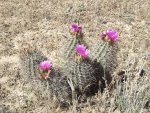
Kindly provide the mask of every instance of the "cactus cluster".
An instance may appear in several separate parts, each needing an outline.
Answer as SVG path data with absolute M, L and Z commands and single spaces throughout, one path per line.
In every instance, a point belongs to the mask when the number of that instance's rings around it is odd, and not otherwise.
M 38 65 L 39 71 L 40 76 L 38 77 L 43 81 L 47 81 L 49 85 L 49 88 L 53 96 L 57 98 L 58 102 L 61 104 L 67 104 L 67 105 L 71 104 L 73 99 L 74 101 L 76 98 L 78 102 L 83 96 L 87 97 L 87 96 L 95 94 L 98 90 L 104 86 L 105 81 L 104 77 L 103 79 L 105 72 L 105 68 L 108 72 L 111 66 L 110 63 L 112 60 L 113 43 L 118 39 L 118 34 L 116 31 L 112 30 L 108 30 L 102 33 L 100 38 L 96 46 L 95 47 L 93 52 L 90 52 L 83 40 L 83 38 L 82 27 L 79 25 L 74 23 L 69 29 L 70 33 L 66 45 L 64 45 L 64 47 L 63 51 L 64 55 L 63 57 L 65 61 L 63 65 L 61 62 L 61 67 L 63 68 L 59 70 L 53 67 L 51 62 L 47 60 L 41 59 L 42 62 L 38 64 L 36 63 Z M 28 67 L 27 72 L 28 75 L 37 75 L 37 72 L 33 71 L 35 70 L 35 63 L 34 65 L 35 60 L 39 60 L 37 56 L 36 58 L 34 54 L 30 54 L 30 56 L 23 60 L 26 61 L 26 67 Z

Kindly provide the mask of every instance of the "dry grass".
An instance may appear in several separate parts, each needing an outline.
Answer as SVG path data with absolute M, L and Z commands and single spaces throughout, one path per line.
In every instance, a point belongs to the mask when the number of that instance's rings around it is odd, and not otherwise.
M 26 56 L 26 52 L 36 48 L 36 50 L 40 52 L 46 57 L 54 61 L 54 66 L 59 67 L 59 62 L 62 60 L 59 53 L 62 46 L 66 41 L 67 29 L 68 26 L 71 22 L 79 19 L 83 26 L 85 34 L 85 39 L 91 49 L 92 49 L 92 45 L 96 43 L 99 33 L 104 30 L 111 27 L 116 29 L 119 31 L 120 39 L 118 42 L 118 47 L 117 60 L 118 64 L 112 75 L 115 79 L 120 80 L 121 76 L 128 78 L 126 82 L 122 84 L 116 85 L 114 89 L 110 92 L 106 91 L 102 94 L 98 94 L 87 102 L 79 105 L 80 111 L 84 113 L 121 113 L 119 112 L 128 113 L 148 113 L 148 107 L 145 106 L 146 102 L 150 99 L 150 59 L 150 38 L 149 40 L 150 32 L 150 1 L 148 0 L 97 0 L 75 0 L 77 1 L 69 0 L 1 0 L 0 3 L 0 112 L 3 113 L 2 109 L 7 111 L 23 113 L 25 112 L 30 113 L 58 113 L 62 112 L 72 113 L 72 106 L 68 111 L 63 110 L 56 106 L 54 101 L 52 100 L 49 92 L 40 81 L 36 81 L 33 78 L 29 81 L 22 72 L 22 57 Z M 123 76 L 117 74 L 122 71 L 126 72 Z M 143 77 L 139 77 L 143 69 L 144 71 Z

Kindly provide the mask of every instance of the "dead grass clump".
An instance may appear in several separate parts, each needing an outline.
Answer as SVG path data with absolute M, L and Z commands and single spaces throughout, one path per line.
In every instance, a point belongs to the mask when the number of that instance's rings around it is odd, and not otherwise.
M 122 84 L 118 85 L 113 94 L 115 98 L 115 103 L 118 109 L 124 113 L 141 113 L 145 112 L 146 107 L 148 107 L 147 104 L 150 100 L 150 79 L 147 77 L 135 77 L 133 81 L 131 76 L 130 78 L 131 75 L 129 74 L 126 80 Z

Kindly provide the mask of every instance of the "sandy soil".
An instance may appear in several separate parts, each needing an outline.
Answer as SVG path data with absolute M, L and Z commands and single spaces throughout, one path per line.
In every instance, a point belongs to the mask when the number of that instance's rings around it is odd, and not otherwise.
M 77 19 L 79 19 L 83 27 L 84 35 L 86 41 L 92 50 L 92 45 L 96 43 L 100 32 L 109 28 L 113 28 L 118 30 L 120 38 L 118 42 L 118 50 L 117 59 L 118 65 L 114 71 L 113 76 L 117 75 L 118 72 L 122 70 L 130 69 L 134 75 L 135 71 L 139 70 L 139 74 L 142 68 L 148 76 L 149 75 L 150 59 L 150 0 L 140 0 L 139 2 L 136 0 L 96 0 L 98 1 L 90 0 L 75 0 L 77 1 L 69 0 L 1 0 L 0 3 L 0 113 L 4 110 L 6 111 L 17 112 L 24 113 L 22 112 L 46 113 L 50 113 L 53 106 L 49 105 L 53 103 L 48 98 L 47 93 L 43 94 L 39 91 L 41 91 L 38 87 L 34 88 L 31 82 L 27 80 L 23 74 L 22 57 L 26 56 L 27 52 L 25 51 L 31 51 L 36 48 L 37 51 L 42 53 L 46 57 L 54 62 L 54 66 L 59 67 L 59 63 L 61 60 L 60 51 L 61 47 L 65 44 L 66 38 L 68 31 L 68 25 Z M 58 109 L 52 112 L 60 112 Z

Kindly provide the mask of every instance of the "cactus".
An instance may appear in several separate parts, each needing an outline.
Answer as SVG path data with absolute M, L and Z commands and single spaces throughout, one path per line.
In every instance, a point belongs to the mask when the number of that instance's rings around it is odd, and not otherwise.
M 74 51 L 76 44 L 80 42 L 80 40 L 75 37 L 71 37 L 71 35 L 69 39 L 68 37 L 67 43 L 66 41 L 67 45 L 64 45 L 65 51 L 64 49 L 63 55 L 64 53 L 66 60 L 67 58 L 71 58 L 75 55 Z
M 100 65 L 102 65 L 104 72 L 103 74 L 104 78 L 108 84 L 111 81 L 110 72 L 111 74 L 114 68 L 115 66 L 116 68 L 116 58 L 115 60 L 116 56 L 115 58 L 116 54 L 116 45 L 113 43 L 118 39 L 118 35 L 116 31 L 111 30 L 107 30 L 107 31 L 102 33 L 101 37 L 102 39 L 98 41 L 98 42 L 95 48 L 94 47 L 94 52 L 92 52 L 93 54 L 91 56 L 92 60 L 98 62 L 96 63 L 100 63 Z
M 97 45 L 94 50 L 95 50 L 93 53 L 92 59 L 94 60 L 98 60 L 96 61 L 99 62 L 103 59 L 105 58 L 103 57 L 106 57 L 107 52 L 108 54 L 108 49 L 110 45 L 109 44 L 108 42 L 103 41 L 99 41 Z
M 94 75 L 95 75 L 94 67 L 92 65 L 91 61 L 88 59 L 84 59 L 81 61 L 70 61 L 70 62 L 67 67 L 66 71 L 68 75 L 68 79 L 69 77 L 72 81 L 76 91 L 76 93 L 78 96 L 78 97 L 82 95 L 92 95 L 90 94 L 95 93 L 94 89 L 91 90 L 91 88 L 94 88 L 94 86 L 96 91 L 97 89 L 97 80 Z
M 49 91 L 52 94 L 48 94 L 52 96 L 52 97 L 56 97 L 57 101 L 57 105 L 58 104 L 63 107 L 63 106 L 65 107 L 71 104 L 71 90 L 68 83 L 67 82 L 67 78 L 65 76 L 61 76 L 59 70 L 57 70 L 53 68 L 49 74 L 48 78 L 45 79 L 41 78 L 41 81 L 37 79 L 41 73 L 38 67 L 41 61 L 48 59 L 40 52 L 33 50 L 32 51 L 28 51 L 25 53 L 20 55 L 21 61 L 21 73 L 24 77 L 24 79 L 28 82 L 30 82 L 35 90 L 39 90 L 39 88 L 42 92 L 44 89 L 42 89 L 47 87 Z
M 100 43 L 99 41 L 96 47 L 97 48 L 93 53 L 92 58 L 94 59 L 92 59 L 94 63 L 93 64 L 95 65 L 96 73 L 97 73 L 96 75 L 99 80 L 100 81 L 104 83 L 102 83 L 103 89 L 101 86 L 101 89 L 102 91 L 105 86 L 106 88 L 106 85 L 110 83 L 111 79 L 111 75 L 110 74 L 112 71 L 114 67 L 113 65 L 115 64 L 114 62 L 114 58 L 112 52 L 113 54 L 113 45 L 109 44 L 109 43 L 104 41 L 100 41 Z M 105 80 L 105 84 L 104 82 Z
M 115 53 L 116 51 L 116 47 L 115 49 L 114 43 L 117 39 L 118 41 L 118 33 L 115 31 L 110 29 L 106 31 L 101 34 L 101 39 L 103 40 L 100 40 L 94 50 L 96 51 L 93 52 L 92 59 L 97 61 L 97 62 L 101 63 L 101 64 L 104 68 L 105 69 L 107 70 L 108 68 L 109 71 L 113 69 L 111 68 L 113 63 L 114 63 L 115 57 L 114 55 L 117 53 Z
M 35 77 L 40 74 L 40 79 L 41 79 L 43 83 L 47 83 L 48 85 L 48 89 L 49 89 L 52 96 L 56 98 L 58 103 L 60 106 L 64 106 L 69 105 L 75 102 L 74 100 L 78 99 L 78 100 L 82 99 L 83 96 L 87 97 L 87 96 L 95 94 L 98 90 L 99 87 L 103 88 L 103 85 L 107 85 L 106 84 L 103 78 L 107 72 L 110 72 L 114 66 L 113 67 L 114 61 L 114 50 L 113 42 L 118 39 L 118 34 L 112 30 L 108 30 L 104 33 L 102 35 L 102 40 L 100 40 L 94 50 L 93 54 L 90 57 L 90 51 L 82 44 L 80 44 L 84 42 L 83 41 L 82 27 L 78 25 L 72 23 L 72 27 L 70 29 L 70 34 L 68 38 L 67 42 L 64 46 L 64 58 L 65 62 L 61 63 L 63 68 L 64 68 L 64 72 L 63 74 L 58 70 L 54 69 L 56 68 L 52 68 L 52 64 L 48 61 L 44 61 L 46 58 L 38 52 L 36 51 L 31 51 L 27 53 L 21 57 L 22 61 L 22 71 L 25 76 L 29 78 L 34 79 L 32 77 L 36 78 Z M 39 69 L 38 71 L 38 67 L 37 67 L 40 62 Z M 43 62 L 40 63 L 42 60 Z
M 64 46 L 62 52 L 63 50 L 63 54 L 65 59 L 72 58 L 74 57 L 75 53 L 74 51 L 76 44 L 80 43 L 84 40 L 82 40 L 83 38 L 82 27 L 76 24 L 72 24 L 71 28 L 70 29 L 70 34 L 67 34 L 69 35 L 65 37 L 67 37 L 67 41 L 65 45 Z
M 91 60 L 89 58 L 90 51 L 83 45 L 85 44 L 77 44 L 75 50 L 75 55 L 73 59 L 69 60 L 64 66 L 66 66 L 66 69 L 64 71 L 67 76 L 71 81 L 73 85 L 71 86 L 75 87 L 71 89 L 75 89 L 75 92 L 77 96 L 78 100 L 84 99 L 81 97 L 83 97 L 85 96 L 85 98 L 88 96 L 95 94 L 97 91 L 99 86 L 98 85 L 99 80 L 96 74 L 98 74 L 95 71 L 96 69 L 93 64 Z M 81 98 L 79 98 L 80 96 Z
M 96 51 L 93 52 L 93 60 L 96 60 L 97 62 L 101 63 L 101 65 L 105 68 L 109 67 L 111 65 L 109 65 L 112 61 L 113 63 L 113 57 L 112 59 L 113 55 L 113 45 L 109 44 L 109 42 L 102 41 L 100 42 L 99 42 L 96 48 L 97 48 Z
M 62 76 L 60 73 L 60 71 L 52 69 L 52 70 L 48 79 L 47 79 L 49 86 L 50 91 L 52 96 L 56 98 L 57 104 L 59 104 L 61 108 L 62 107 L 68 107 L 68 105 L 70 105 L 72 101 L 71 100 L 72 98 L 71 93 L 71 89 L 67 81 L 68 81 L 66 76 Z
M 27 51 L 27 52 L 20 55 L 21 63 L 21 72 L 24 77 L 26 80 L 30 80 L 36 77 L 37 77 L 38 73 L 39 75 L 39 71 L 37 67 L 37 66 L 39 63 L 41 61 L 45 59 L 47 59 L 41 52 L 34 50 L 30 51 Z

